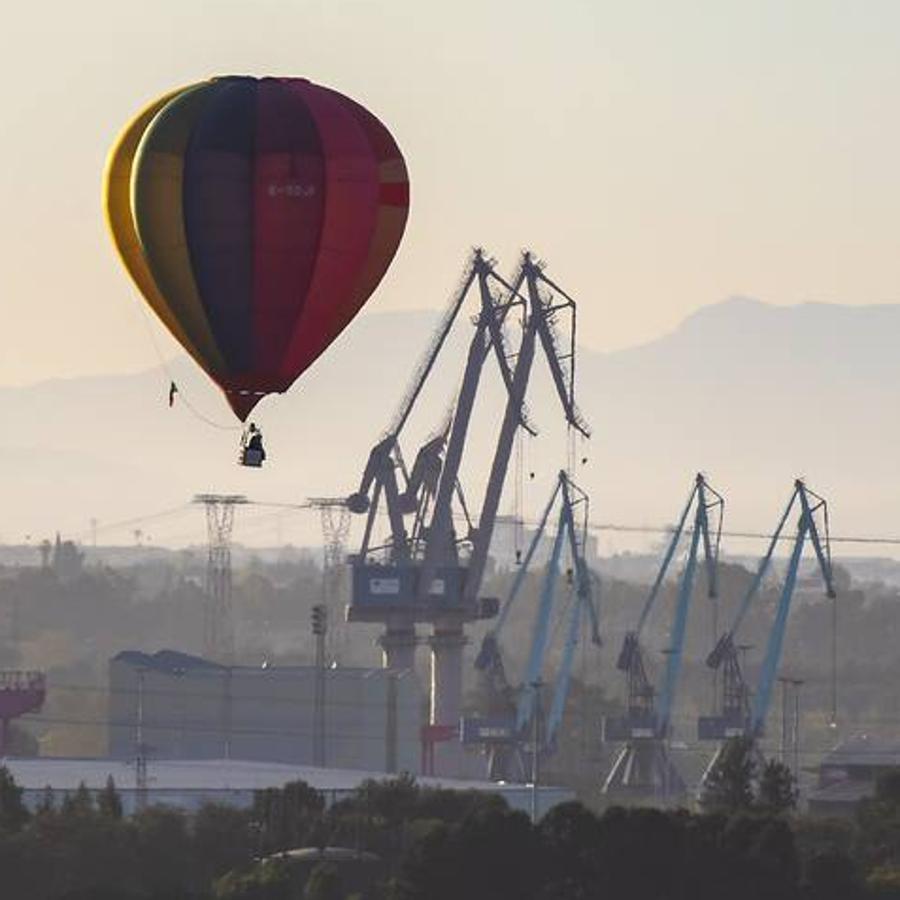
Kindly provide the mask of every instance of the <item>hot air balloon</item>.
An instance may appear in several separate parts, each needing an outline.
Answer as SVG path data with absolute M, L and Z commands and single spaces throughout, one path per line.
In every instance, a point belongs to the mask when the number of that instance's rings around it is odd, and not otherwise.
M 114 243 L 126 269 L 151 308 L 192 357 L 222 389 L 234 413 L 243 422 L 263 395 L 285 391 L 323 353 L 369 298 L 387 270 L 402 237 L 408 213 L 409 187 L 405 162 L 390 132 L 368 111 L 348 97 L 300 78 L 260 78 L 227 76 L 181 88 L 152 102 L 128 124 L 110 153 L 104 180 L 104 208 Z

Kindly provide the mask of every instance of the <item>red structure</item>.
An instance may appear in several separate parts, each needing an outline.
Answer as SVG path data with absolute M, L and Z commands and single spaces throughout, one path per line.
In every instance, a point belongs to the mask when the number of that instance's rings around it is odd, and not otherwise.
M 11 720 L 40 708 L 43 704 L 46 694 L 46 677 L 44 673 L 36 671 L 25 671 L 8 670 L 0 672 L 0 758 L 7 756 L 7 736 Z
M 438 724 L 423 725 L 421 731 L 422 754 L 421 763 L 421 770 L 423 775 L 430 776 L 435 776 L 435 746 L 443 742 L 459 740 L 459 726 Z

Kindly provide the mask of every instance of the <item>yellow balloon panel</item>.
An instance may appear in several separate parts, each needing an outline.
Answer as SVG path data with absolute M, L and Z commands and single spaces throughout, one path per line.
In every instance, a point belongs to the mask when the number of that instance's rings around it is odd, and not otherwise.
M 221 361 L 201 307 L 197 316 L 197 305 L 193 309 L 194 314 L 182 319 L 180 309 L 171 303 L 172 295 L 165 295 L 152 270 L 139 233 L 133 205 L 133 183 L 135 164 L 141 142 L 148 127 L 169 102 L 193 88 L 182 88 L 167 94 L 148 105 L 124 129 L 109 155 L 104 176 L 104 191 L 103 202 L 106 219 L 114 244 L 130 277 L 153 310 L 175 338 L 205 370 L 212 372 L 221 368 Z

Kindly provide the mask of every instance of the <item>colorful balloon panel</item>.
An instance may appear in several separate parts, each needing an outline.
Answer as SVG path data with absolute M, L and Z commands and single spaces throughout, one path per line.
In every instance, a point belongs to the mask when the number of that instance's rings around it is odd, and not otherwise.
M 226 77 L 180 89 L 151 104 L 130 123 L 111 152 L 105 180 L 105 208 L 113 239 L 131 277 L 165 325 L 225 392 L 230 404 L 242 421 L 264 394 L 285 391 L 333 341 L 375 290 L 397 249 L 405 227 L 409 202 L 408 176 L 401 153 L 387 129 L 369 112 L 345 96 L 302 79 Z

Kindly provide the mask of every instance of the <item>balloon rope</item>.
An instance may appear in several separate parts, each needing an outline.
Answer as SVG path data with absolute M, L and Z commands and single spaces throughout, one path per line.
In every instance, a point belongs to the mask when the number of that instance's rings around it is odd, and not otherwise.
M 242 426 L 238 425 L 224 424 L 211 419 L 195 408 L 178 387 L 178 393 L 184 406 L 190 411 L 193 416 L 211 427 L 221 430 L 234 432 L 242 430 Z
M 225 431 L 237 431 L 242 430 L 242 426 L 217 422 L 205 415 L 192 404 L 177 384 L 167 361 L 164 357 L 159 347 L 146 309 L 141 301 L 136 301 L 135 304 L 139 311 L 139 315 L 148 334 L 150 341 L 159 363 L 170 383 L 176 385 L 176 391 L 183 404 L 195 418 L 211 427 Z

